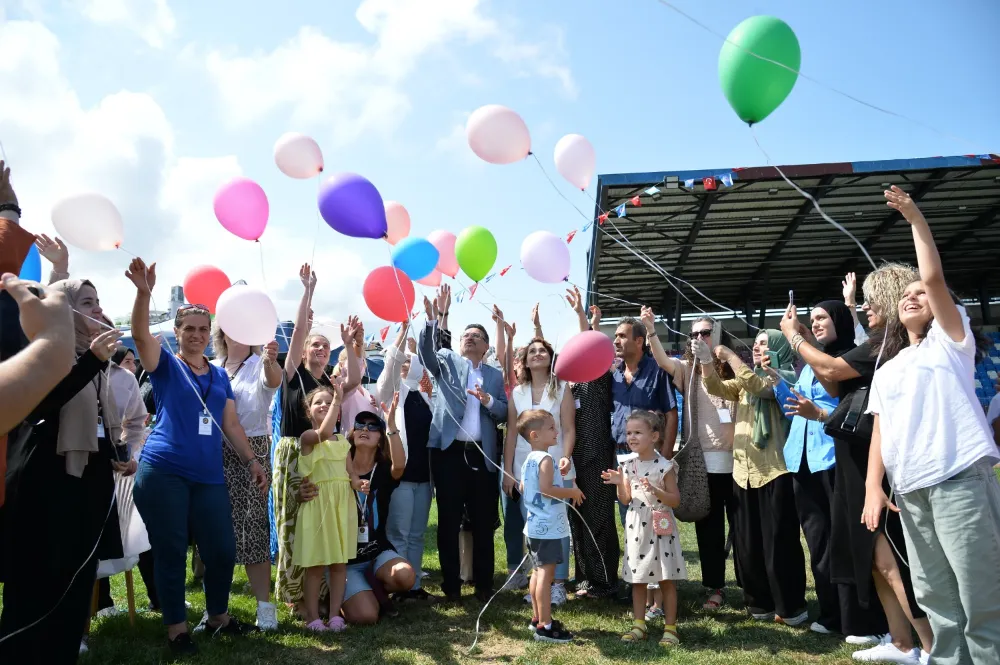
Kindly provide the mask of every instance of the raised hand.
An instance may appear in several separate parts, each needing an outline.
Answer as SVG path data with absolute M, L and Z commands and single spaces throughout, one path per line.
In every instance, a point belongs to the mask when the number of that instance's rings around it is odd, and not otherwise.
M 857 283 L 856 274 L 853 272 L 849 272 L 845 276 L 842 282 L 843 296 L 845 304 L 851 307 L 856 306 L 856 297 Z
M 536 329 L 541 327 L 539 311 L 539 303 L 536 303 L 533 307 L 531 313 L 531 320 L 533 325 Z
M 641 308 L 641 313 L 640 318 L 645 327 L 647 333 L 651 335 L 655 333 L 655 316 L 652 309 L 646 305 Z
M 788 339 L 797 334 L 807 335 L 807 331 L 805 327 L 798 318 L 797 309 L 794 304 L 789 304 L 779 324 L 781 331 L 785 334 Z
M 691 349 L 692 353 L 700 364 L 711 364 L 713 361 L 712 351 L 704 340 L 697 337 L 692 337 L 690 341 Z
M 433 308 L 430 299 L 426 296 L 424 296 L 424 305 L 425 315 L 428 323 L 435 321 L 436 318 L 433 312 Z
M 313 293 L 317 282 L 316 272 L 312 271 L 310 265 L 307 263 L 301 266 L 299 274 L 300 280 L 304 287 L 311 293 Z
M 278 354 L 279 348 L 278 344 L 276 340 L 273 340 L 264 347 L 264 356 L 265 362 L 271 363 L 276 362 Z
M 909 194 L 904 191 L 894 184 L 890 190 L 885 190 L 884 195 L 887 200 L 887 205 L 901 213 L 908 223 L 915 224 L 925 222 L 923 215 Z
M 590 323 L 593 330 L 598 330 L 600 321 L 602 317 L 602 312 L 600 308 L 593 304 L 590 308 Z
M 395 416 L 399 401 L 399 392 L 395 392 L 391 403 L 388 408 L 385 403 L 380 404 L 382 411 L 387 414 L 386 419 L 386 423 L 390 425 L 395 422 Z
M 571 308 L 579 314 L 584 314 L 583 305 L 583 300 L 578 287 L 574 286 L 574 289 L 567 289 L 566 294 L 566 299 Z
M 125 275 L 135 286 L 140 294 L 150 296 L 156 282 L 155 263 L 147 267 L 144 261 L 140 258 L 136 257 L 130 263 Z
M 57 237 L 53 239 L 44 234 L 37 234 L 35 237 L 35 245 L 40 255 L 52 263 L 55 271 L 63 273 L 68 272 L 68 250 L 64 243 Z
M 91 343 L 90 349 L 97 358 L 103 362 L 107 362 L 121 346 L 120 338 L 122 337 L 122 333 L 116 329 L 99 334 Z
M 0 203 L 12 203 L 17 205 L 18 201 L 10 180 L 10 168 L 6 165 L 4 161 L 0 160 Z
M 438 312 L 443 315 L 447 314 L 449 311 L 451 299 L 451 293 L 450 286 L 446 284 L 442 284 L 438 290 L 435 302 Z
M 513 340 L 516 334 L 516 322 L 504 322 L 506 333 L 508 340 Z

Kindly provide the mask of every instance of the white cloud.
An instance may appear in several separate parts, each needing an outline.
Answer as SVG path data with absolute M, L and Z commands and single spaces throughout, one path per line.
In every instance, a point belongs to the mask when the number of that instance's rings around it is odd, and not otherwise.
M 154 48 L 163 48 L 176 31 L 176 19 L 166 0 L 72 0 L 74 5 L 90 20 L 100 25 L 122 28 L 135 33 L 149 45 Z
M 119 92 L 105 97 L 88 109 L 59 68 L 60 42 L 45 26 L 38 22 L 12 21 L 0 23 L 0 43 L 4 44 L 4 58 L 0 59 L 0 90 L 4 90 L 4 103 L 0 105 L 0 133 L 12 170 L 12 181 L 24 211 L 23 226 L 34 233 L 53 233 L 49 214 L 54 202 L 78 189 L 98 190 L 114 202 L 125 220 L 124 251 L 97 253 L 70 248 L 71 275 L 92 279 L 110 316 L 128 314 L 135 291 L 123 275 L 132 253 L 158 263 L 158 284 L 153 295 L 161 309 L 167 305 L 170 285 L 181 284 L 188 269 L 205 262 L 223 269 L 234 280 L 243 279 L 269 289 L 284 317 L 292 316 L 302 287 L 290 288 L 279 275 L 297 275 L 307 240 L 293 229 L 265 232 L 263 245 L 236 240 L 214 220 L 212 200 L 219 185 L 243 171 L 236 156 L 194 157 L 175 154 L 175 131 L 156 99 L 146 94 Z M 366 273 L 361 258 L 320 246 L 315 253 L 318 266 L 338 266 L 338 274 L 325 274 L 331 289 L 318 291 L 317 311 L 329 316 L 345 316 L 349 311 L 364 312 L 360 281 Z M 268 282 L 263 278 L 259 251 L 262 245 Z
M 343 144 L 364 133 L 390 133 L 402 122 L 412 106 L 404 88 L 407 77 L 413 74 L 421 58 L 455 41 L 485 44 L 493 57 L 512 68 L 514 75 L 557 79 L 566 95 L 577 94 L 560 31 L 550 31 L 556 41 L 525 42 L 513 35 L 517 30 L 483 14 L 479 0 L 363 0 L 355 13 L 356 19 L 374 38 L 374 44 L 335 41 L 315 27 L 303 26 L 294 37 L 269 52 L 242 54 L 212 51 L 206 55 L 207 66 L 221 97 L 224 117 L 238 127 L 246 127 L 277 112 L 288 113 L 296 126 L 331 126 L 335 140 Z

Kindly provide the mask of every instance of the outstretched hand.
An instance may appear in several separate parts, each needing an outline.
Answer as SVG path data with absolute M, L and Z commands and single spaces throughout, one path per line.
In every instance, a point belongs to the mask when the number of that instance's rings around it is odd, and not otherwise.
M 467 390 L 468 395 L 475 397 L 485 407 L 491 398 L 489 394 L 483 389 L 482 385 L 477 383 L 474 390 Z
M 312 294 L 314 291 L 317 281 L 316 273 L 312 271 L 310 265 L 307 263 L 301 266 L 299 274 L 300 280 L 305 288 Z
M 140 294 L 149 296 L 156 283 L 156 263 L 147 266 L 141 258 L 135 257 L 130 263 L 125 275 L 135 286 Z
M 855 272 L 848 272 L 845 276 L 842 282 L 843 296 L 845 304 L 853 308 L 856 304 L 857 279 Z
M 40 255 L 52 263 L 53 267 L 56 272 L 67 272 L 68 268 L 68 249 L 61 239 L 57 237 L 53 239 L 44 234 L 37 234 L 35 237 L 35 245 Z
M 909 224 L 917 224 L 925 221 L 924 217 L 917 205 L 913 200 L 911 196 L 896 185 L 892 185 L 890 190 L 886 190 L 884 193 L 888 206 L 900 212 Z

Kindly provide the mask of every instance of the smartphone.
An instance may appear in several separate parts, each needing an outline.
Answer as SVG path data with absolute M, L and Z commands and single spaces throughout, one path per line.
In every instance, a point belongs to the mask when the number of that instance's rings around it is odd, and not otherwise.
M 779 365 L 779 361 L 777 352 L 768 350 L 770 351 L 766 351 L 766 355 L 770 358 L 770 367 L 776 369 Z
M 794 306 L 794 292 L 793 290 L 789 290 L 789 304 L 790 306 Z

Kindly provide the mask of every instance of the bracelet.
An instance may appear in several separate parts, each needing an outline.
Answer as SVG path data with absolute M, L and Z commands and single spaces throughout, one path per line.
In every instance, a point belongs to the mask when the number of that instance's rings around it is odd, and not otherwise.
M 399 434 L 399 430 L 394 430 L 396 431 L 388 431 L 387 434 L 389 436 L 394 436 Z
M 791 343 L 793 350 L 798 355 L 798 350 L 802 343 L 806 341 L 804 337 L 800 333 L 796 333 L 792 338 Z
M 819 423 L 826 423 L 829 417 L 828 413 L 825 409 L 821 409 L 819 415 L 817 419 Z
M 10 202 L 5 203 L 0 203 L 0 212 L 10 211 L 15 213 L 18 217 L 22 217 L 22 210 L 16 203 Z
M 248 469 L 252 466 L 253 463 L 257 462 L 257 459 L 255 455 L 254 457 L 250 458 L 245 464 Z
M 449 312 L 450 311 L 446 311 L 442 312 L 439 312 L 438 315 L 439 317 L 443 317 L 448 316 Z

